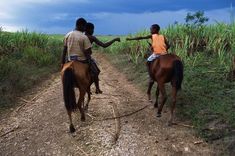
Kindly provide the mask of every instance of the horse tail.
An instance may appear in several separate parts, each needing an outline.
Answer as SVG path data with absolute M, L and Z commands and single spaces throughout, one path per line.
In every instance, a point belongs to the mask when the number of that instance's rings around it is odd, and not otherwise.
M 63 77 L 63 93 L 65 106 L 67 110 L 68 111 L 72 111 L 74 112 L 78 107 L 76 103 L 76 100 L 74 88 L 74 82 L 75 78 L 74 77 L 73 70 L 70 68 L 66 68 L 68 69 L 65 69 Z
M 181 89 L 181 84 L 183 80 L 183 65 L 181 61 L 180 60 L 176 60 L 173 62 L 174 74 L 176 85 L 176 89 L 179 90 Z

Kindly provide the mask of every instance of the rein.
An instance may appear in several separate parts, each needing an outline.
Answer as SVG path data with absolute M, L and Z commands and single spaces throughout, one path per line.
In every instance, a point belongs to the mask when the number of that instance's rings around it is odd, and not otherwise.
M 111 120 L 120 119 L 121 118 L 130 116 L 139 112 L 145 109 L 151 105 L 152 104 L 147 104 L 149 105 L 146 105 L 143 107 L 135 111 L 122 115 L 115 117 L 110 117 L 96 120 L 92 120 L 95 121 L 104 121 Z

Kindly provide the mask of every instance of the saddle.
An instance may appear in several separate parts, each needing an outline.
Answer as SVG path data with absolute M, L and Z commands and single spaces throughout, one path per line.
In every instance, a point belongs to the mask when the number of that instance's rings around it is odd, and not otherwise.
M 69 56 L 69 60 L 67 56 L 66 58 L 66 63 L 72 61 L 77 61 L 83 63 L 87 63 L 88 65 L 89 61 L 87 60 L 80 60 L 78 56 L 74 55 L 75 56 Z
M 66 62 L 77 61 L 85 64 L 89 64 L 89 70 L 91 74 L 92 78 L 93 77 L 99 74 L 100 72 L 100 70 L 93 59 L 85 60 L 79 60 L 79 57 L 75 55 L 73 56 L 69 56 L 69 60 L 68 58 L 66 58 Z

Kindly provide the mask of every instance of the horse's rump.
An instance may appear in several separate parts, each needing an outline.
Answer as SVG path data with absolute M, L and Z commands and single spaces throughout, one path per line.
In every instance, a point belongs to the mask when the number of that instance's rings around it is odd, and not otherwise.
M 164 54 L 166 55 L 161 55 L 159 58 L 159 63 L 161 64 L 159 64 L 161 68 L 171 68 L 173 66 L 173 62 L 176 60 L 180 60 L 180 59 L 177 55 L 173 54 Z
M 174 61 L 181 62 L 181 60 L 177 55 L 173 54 L 166 54 L 161 56 L 155 60 L 151 66 L 151 70 L 153 75 L 154 75 L 154 79 L 157 81 L 162 81 L 163 83 L 170 82 L 175 73 L 176 72 L 174 67 L 175 65 Z M 177 64 L 178 66 L 178 63 Z
M 89 86 L 91 81 L 91 77 L 90 73 L 89 64 L 85 63 L 77 62 L 79 61 L 74 61 L 73 64 L 74 72 L 76 79 L 77 84 L 82 87 L 86 87 L 84 89 L 86 90 L 88 86 Z
M 74 89 L 75 87 L 79 88 L 79 91 L 83 91 L 85 92 L 89 89 L 90 85 L 91 78 L 88 64 L 76 61 L 72 61 L 65 64 L 64 64 L 63 68 L 61 72 L 61 76 L 63 85 L 63 93 L 65 105 L 66 109 L 70 111 L 75 111 L 77 108 L 75 93 Z
M 63 68 L 61 72 L 62 78 L 64 73 L 64 72 L 67 68 L 71 68 L 73 71 L 75 78 L 74 80 L 76 85 L 78 86 L 76 87 L 82 86 L 80 87 L 87 86 L 89 85 L 91 81 L 91 77 L 89 69 L 89 67 L 88 63 L 85 63 L 77 61 L 72 61 L 70 62 L 69 62 L 65 64 L 64 64 Z M 87 89 L 87 87 L 84 88 Z

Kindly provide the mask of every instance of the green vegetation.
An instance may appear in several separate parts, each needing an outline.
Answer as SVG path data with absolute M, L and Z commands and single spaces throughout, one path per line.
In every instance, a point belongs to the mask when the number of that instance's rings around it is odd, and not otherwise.
M 207 141 L 211 141 L 230 136 L 235 128 L 235 107 L 234 103 L 235 99 L 235 84 L 232 72 L 232 60 L 235 55 L 235 23 L 229 24 L 219 23 L 207 26 L 203 25 L 206 20 L 197 20 L 204 16 L 203 15 L 189 14 L 190 17 L 187 24 L 178 24 L 172 25 L 160 32 L 168 38 L 171 45 L 169 52 L 171 53 L 175 53 L 181 57 L 184 63 L 184 77 L 182 89 L 178 97 L 177 108 L 178 118 L 182 119 L 191 120 L 200 135 L 204 137 Z M 147 80 L 147 73 L 144 66 L 146 52 L 149 51 L 149 41 L 144 40 L 140 41 L 126 41 L 123 38 L 123 42 L 115 44 L 104 51 L 112 58 L 113 63 L 117 65 L 123 72 L 127 73 L 127 77 L 137 83 L 146 92 Z M 133 35 L 129 35 L 128 37 L 148 35 L 150 32 L 146 30 Z M 167 103 L 171 103 L 169 99 Z
M 44 34 L 36 33 L 30 33 L 27 31 L 18 32 L 14 33 L 4 32 L 0 30 L 0 86 L 0 110 L 5 109 L 11 107 L 15 104 L 16 97 L 26 90 L 40 82 L 40 80 L 47 78 L 54 72 L 58 71 L 61 52 L 61 40 L 56 39 Z

